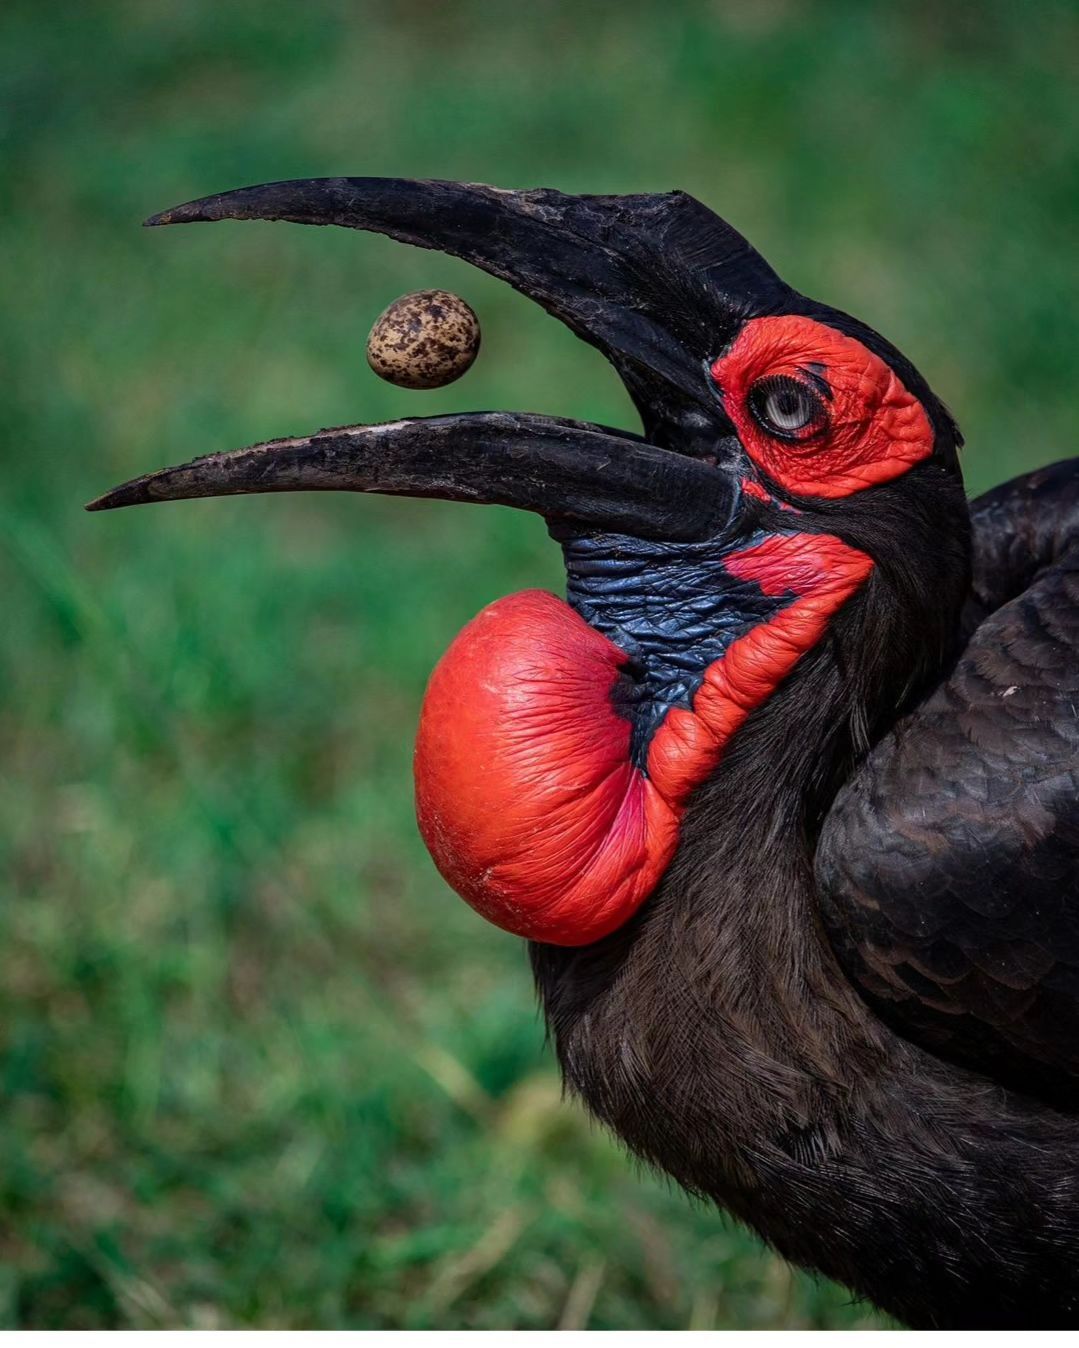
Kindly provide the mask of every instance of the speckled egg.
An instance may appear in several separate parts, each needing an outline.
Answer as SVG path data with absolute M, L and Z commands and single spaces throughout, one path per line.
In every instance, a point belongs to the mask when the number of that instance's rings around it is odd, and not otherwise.
M 425 290 L 404 295 L 390 304 L 373 325 L 367 343 L 367 361 L 379 377 L 397 386 L 413 389 L 430 389 L 444 387 L 463 375 L 475 360 L 480 344 L 480 326 L 475 313 L 458 295 L 442 290 Z

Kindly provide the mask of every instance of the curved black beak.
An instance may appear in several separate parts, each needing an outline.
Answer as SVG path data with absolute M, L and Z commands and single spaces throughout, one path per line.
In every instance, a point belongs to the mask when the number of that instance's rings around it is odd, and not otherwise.
M 733 499 L 728 477 L 711 466 L 588 424 L 531 414 L 490 412 L 427 418 L 323 431 L 311 437 L 276 440 L 233 452 L 212 455 L 134 479 L 88 504 L 90 512 L 166 500 L 253 493 L 342 490 L 514 506 L 583 527 L 656 539 L 695 541 L 722 531 L 731 514 Z
M 521 192 L 450 182 L 358 178 L 301 180 L 248 188 L 200 199 L 150 218 L 149 226 L 239 218 L 339 225 L 382 233 L 401 241 L 454 254 L 509 282 L 603 352 L 619 372 L 643 419 L 644 440 L 599 427 L 530 415 L 485 413 L 350 428 L 273 442 L 143 477 L 90 503 L 93 510 L 184 497 L 264 491 L 340 489 L 503 503 L 591 526 L 658 538 L 705 537 L 727 525 L 737 493 L 739 446 L 707 375 L 707 363 L 731 340 L 746 317 L 780 305 L 791 293 L 739 233 L 683 192 L 642 196 L 570 196 L 546 189 Z

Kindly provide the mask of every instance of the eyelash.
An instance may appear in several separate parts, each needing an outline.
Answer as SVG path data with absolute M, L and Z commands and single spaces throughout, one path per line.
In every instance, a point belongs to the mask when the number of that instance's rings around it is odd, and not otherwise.
M 759 427 L 772 437 L 789 442 L 803 442 L 820 434 L 828 425 L 827 408 L 819 392 L 806 381 L 787 375 L 770 375 L 757 380 L 750 389 L 747 398 L 747 407 Z M 805 416 L 798 424 L 785 426 L 778 419 L 780 413 L 773 407 L 769 411 L 769 405 L 784 395 L 800 404 L 798 411 L 805 410 Z

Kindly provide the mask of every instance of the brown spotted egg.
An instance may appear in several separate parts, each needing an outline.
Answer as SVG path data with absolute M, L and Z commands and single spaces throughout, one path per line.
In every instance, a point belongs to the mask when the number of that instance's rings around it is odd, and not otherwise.
M 409 389 L 430 389 L 443 387 L 462 376 L 472 365 L 480 347 L 480 329 L 478 319 L 469 305 L 457 295 L 443 290 L 425 290 L 404 295 L 390 304 L 373 325 L 367 342 L 367 361 L 375 373 L 392 384 Z

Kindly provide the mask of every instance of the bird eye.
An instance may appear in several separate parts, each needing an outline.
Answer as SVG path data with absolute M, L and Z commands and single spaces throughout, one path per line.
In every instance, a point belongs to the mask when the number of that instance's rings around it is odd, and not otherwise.
M 775 375 L 760 379 L 751 388 L 748 401 L 751 412 L 764 430 L 780 438 L 803 439 L 807 431 L 813 432 L 821 428 L 826 416 L 824 404 L 819 395 L 805 383 L 791 376 Z

